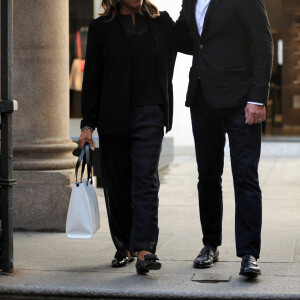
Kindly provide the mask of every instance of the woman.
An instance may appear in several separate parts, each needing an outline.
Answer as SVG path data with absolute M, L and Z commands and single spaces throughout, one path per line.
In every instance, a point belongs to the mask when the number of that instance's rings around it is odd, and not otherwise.
M 79 141 L 81 148 L 87 141 L 93 151 L 92 132 L 97 126 L 99 135 L 101 158 L 101 166 L 104 183 L 105 197 L 111 234 L 117 251 L 112 262 L 112 267 L 123 267 L 134 260 L 133 255 L 137 255 L 136 269 L 138 274 L 144 274 L 161 268 L 161 264 L 155 254 L 158 237 L 158 193 L 159 189 L 158 166 L 165 126 L 167 131 L 171 130 L 173 109 L 172 78 L 176 54 L 172 50 L 172 41 L 173 21 L 166 12 L 161 12 L 148 0 L 103 0 L 102 5 L 104 12 L 97 19 L 92 21 L 89 27 L 87 49 L 82 94 L 82 111 L 83 119 L 81 123 L 82 132 Z

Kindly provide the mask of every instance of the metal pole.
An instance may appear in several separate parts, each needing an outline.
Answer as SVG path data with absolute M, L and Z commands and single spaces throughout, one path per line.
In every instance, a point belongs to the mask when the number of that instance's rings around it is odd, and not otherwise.
M 1 172 L 0 176 L 1 194 L 1 221 L 2 225 L 1 244 L 2 252 L 1 267 L 3 272 L 8 273 L 13 273 L 13 234 L 12 207 L 13 185 L 15 182 L 12 177 L 12 157 L 13 153 L 12 144 L 12 112 L 17 109 L 16 102 L 12 100 L 13 98 L 12 78 L 13 48 L 13 0 L 2 0 L 1 3 L 1 96 L 2 100 L 0 101 L 1 123 Z

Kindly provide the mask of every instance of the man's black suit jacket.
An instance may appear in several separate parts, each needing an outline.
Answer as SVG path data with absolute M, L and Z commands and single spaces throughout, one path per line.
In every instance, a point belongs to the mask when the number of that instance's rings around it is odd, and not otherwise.
M 201 79 L 202 90 L 207 101 L 212 107 L 217 108 L 237 107 L 245 104 L 249 101 L 267 104 L 273 56 L 273 43 L 266 11 L 263 0 L 211 0 L 205 18 L 203 32 L 200 37 L 196 22 L 195 11 L 197 0 L 183 0 L 181 13 L 176 25 L 180 30 L 186 29 L 193 35 L 195 44 L 193 62 L 190 72 L 190 79 L 186 102 L 186 106 L 190 106 L 195 96 L 198 79 Z
M 109 135 L 126 135 L 128 132 L 130 100 L 130 89 L 131 85 L 130 72 L 131 65 L 130 58 L 130 47 L 129 40 L 121 25 L 120 21 L 117 16 L 111 21 L 109 21 L 110 17 L 99 17 L 91 22 L 89 27 L 87 49 L 82 91 L 82 111 L 83 119 L 80 127 L 89 126 L 93 128 L 97 127 L 100 134 Z M 162 12 L 160 16 L 154 19 L 146 15 L 150 31 L 153 36 L 155 45 L 157 49 L 159 62 L 158 63 L 157 77 L 160 83 L 165 105 L 165 124 L 167 132 L 171 129 L 173 112 L 173 100 L 172 79 L 175 60 L 176 56 L 174 53 L 172 45 L 172 35 L 174 26 L 174 22 L 166 12 Z

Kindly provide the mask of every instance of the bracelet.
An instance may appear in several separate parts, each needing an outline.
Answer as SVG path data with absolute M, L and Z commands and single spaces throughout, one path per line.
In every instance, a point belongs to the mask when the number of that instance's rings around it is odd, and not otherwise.
M 93 134 L 94 130 L 92 127 L 88 126 L 85 126 L 81 128 L 81 132 L 84 130 L 91 130 Z

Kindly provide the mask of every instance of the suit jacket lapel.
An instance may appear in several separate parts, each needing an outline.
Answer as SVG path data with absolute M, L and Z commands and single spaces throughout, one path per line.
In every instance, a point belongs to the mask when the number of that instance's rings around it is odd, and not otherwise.
M 210 4 L 209 4 L 207 12 L 205 16 L 204 25 L 205 26 L 209 19 L 212 14 L 216 8 L 218 4 L 219 4 L 221 0 L 211 0 Z

